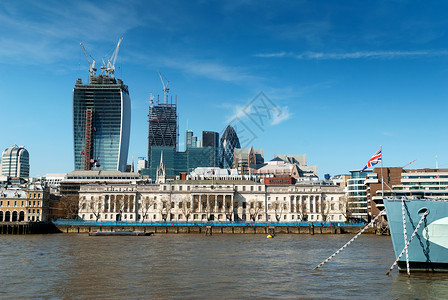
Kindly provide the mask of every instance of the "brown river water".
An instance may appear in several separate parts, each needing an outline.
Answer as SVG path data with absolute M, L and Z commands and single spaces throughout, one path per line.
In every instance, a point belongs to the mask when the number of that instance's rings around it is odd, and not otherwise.
M 0 299 L 32 298 L 57 299 L 170 299 L 174 298 L 191 299 L 270 299 L 274 298 L 303 299 L 448 299 L 448 274 L 411 274 L 410 278 L 405 274 L 400 274 L 395 270 L 390 277 L 385 274 L 395 259 L 390 238 L 386 236 L 363 235 L 335 258 L 317 270 L 312 269 L 347 242 L 353 235 L 278 235 L 273 239 L 267 239 L 265 235 L 218 235 L 208 236 L 192 234 L 187 235 L 163 234 L 147 237 L 90 237 L 85 234 L 55 234 L 51 235 L 0 235 Z

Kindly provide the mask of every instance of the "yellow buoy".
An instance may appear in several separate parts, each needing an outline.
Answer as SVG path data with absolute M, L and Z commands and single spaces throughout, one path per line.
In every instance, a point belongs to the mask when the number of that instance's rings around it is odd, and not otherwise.
M 273 236 L 272 235 L 268 235 L 267 238 L 273 238 Z

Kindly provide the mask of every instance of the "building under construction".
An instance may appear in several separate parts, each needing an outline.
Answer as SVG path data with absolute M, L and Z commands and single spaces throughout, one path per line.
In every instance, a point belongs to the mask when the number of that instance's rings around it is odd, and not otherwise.
M 129 146 L 131 111 L 129 92 L 127 86 L 123 84 L 122 80 L 114 78 L 114 66 L 121 38 L 112 56 L 102 68 L 104 74 L 96 75 L 95 62 L 91 63 L 81 43 L 90 67 L 89 83 L 84 85 L 81 79 L 77 80 L 73 93 L 74 158 L 75 162 L 75 170 L 89 170 L 94 169 L 126 171 L 127 158 Z
M 148 161 L 151 165 L 151 147 L 158 146 L 172 148 L 176 151 L 177 147 L 178 130 L 177 117 L 177 101 L 169 103 L 158 103 L 154 106 L 152 98 L 150 102 L 149 115 L 148 149 Z

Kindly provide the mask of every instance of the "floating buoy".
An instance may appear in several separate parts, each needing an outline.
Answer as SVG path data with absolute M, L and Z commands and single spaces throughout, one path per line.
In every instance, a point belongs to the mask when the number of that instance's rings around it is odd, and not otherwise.
M 268 235 L 267 238 L 273 238 L 273 236 L 272 235 Z

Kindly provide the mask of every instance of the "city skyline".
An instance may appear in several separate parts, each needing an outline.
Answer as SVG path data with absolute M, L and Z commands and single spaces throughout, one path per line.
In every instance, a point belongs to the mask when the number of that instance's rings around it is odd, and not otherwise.
M 30 153 L 30 176 L 73 171 L 72 91 L 78 77 L 87 83 L 89 66 L 78 43 L 83 42 L 88 53 L 100 64 L 101 58 L 111 54 L 119 38 L 124 37 L 116 64 L 116 77 L 128 84 L 132 110 L 131 135 L 128 163 L 148 153 L 148 115 L 150 92 L 164 100 L 158 70 L 170 84 L 169 96 L 178 97 L 180 149 L 184 148 L 183 135 L 187 127 L 198 135 L 203 131 L 214 131 L 222 134 L 227 125 L 240 121 L 251 135 L 241 142 L 242 147 L 263 148 L 266 162 L 278 154 L 306 154 L 309 165 L 317 165 L 321 176 L 327 172 L 333 175 L 361 169 L 373 153 L 383 146 L 384 166 L 403 166 L 416 159 L 411 168 L 436 167 L 436 155 L 440 169 L 448 166 L 448 141 L 443 122 L 446 105 L 448 71 L 448 46 L 445 38 L 448 27 L 443 13 L 448 5 L 444 3 L 433 4 L 400 2 L 360 3 L 352 1 L 343 4 L 326 1 L 316 3 L 309 1 L 295 3 L 285 2 L 234 1 L 214 3 L 171 1 L 167 3 L 137 1 L 129 5 L 122 1 L 74 2 L 67 3 L 22 1 L 0 4 L 0 24 L 4 30 L 0 55 L 0 85 L 3 91 L 2 107 L 6 108 L 0 122 L 4 132 L 1 146 L 4 150 L 14 144 L 23 145 Z M 257 107 L 259 103 L 270 103 L 271 115 L 258 120 Z

